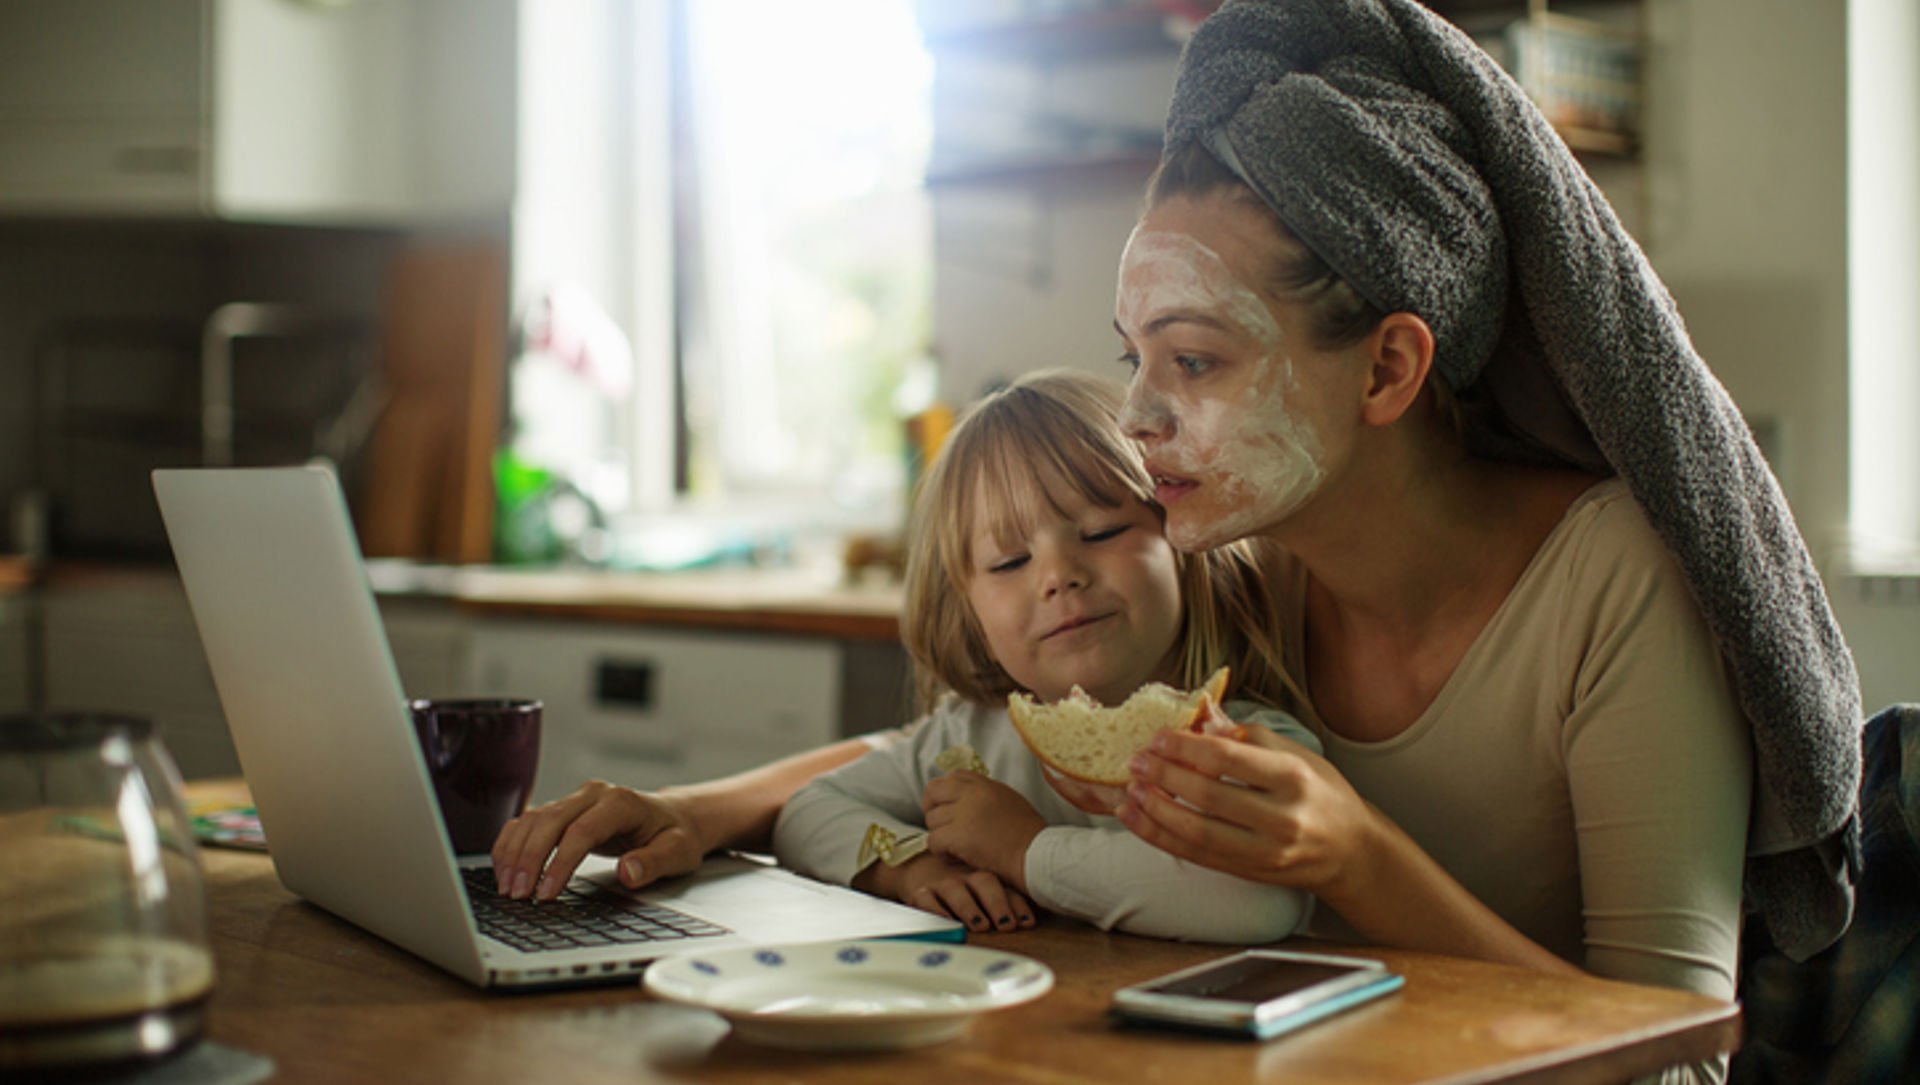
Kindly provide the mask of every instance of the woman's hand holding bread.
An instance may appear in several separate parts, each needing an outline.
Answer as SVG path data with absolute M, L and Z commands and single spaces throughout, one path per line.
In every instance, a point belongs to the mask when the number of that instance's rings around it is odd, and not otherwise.
M 1383 819 L 1323 757 L 1263 728 L 1251 728 L 1241 738 L 1170 731 L 1155 735 L 1147 749 L 1132 759 L 1133 782 L 1117 817 L 1142 840 L 1205 865 L 1251 879 L 1308 890 L 1332 904 L 1361 874 L 1367 841 L 1375 837 Z
M 1225 717 L 1217 709 L 1229 681 L 1229 670 L 1222 666 L 1198 689 L 1183 692 L 1161 683 L 1147 683 L 1118 706 L 1102 706 L 1076 685 L 1067 696 L 1047 705 L 1022 692 L 1008 697 L 1008 715 L 1024 742 L 1052 772 L 1091 784 L 1119 787 L 1129 782 L 1128 759 L 1158 731 L 1168 728 L 1202 730 Z M 1225 720 L 1226 729 L 1238 730 L 1230 720 Z
M 1328 760 L 1263 728 L 1253 728 L 1241 739 L 1169 731 L 1158 735 L 1133 762 L 1135 780 L 1117 817 L 1140 838 L 1175 855 L 1241 877 L 1310 891 L 1365 939 L 1375 943 L 1510 963 L 1541 970 L 1571 972 L 1579 967 L 1524 938 L 1455 880 L 1399 826 L 1360 796 Z
M 1132 781 L 1128 762 L 1159 730 L 1174 728 L 1200 733 L 1238 736 L 1243 730 L 1219 705 L 1230 675 L 1223 666 L 1198 689 L 1184 692 L 1158 683 L 1148 684 L 1119 706 L 1103 707 L 1078 690 L 1051 705 L 1042 705 L 1021 693 L 1009 697 L 1009 717 L 1040 762 L 1044 777 L 1057 793 L 1082 811 L 1111 817 L 1126 800 L 1126 786 Z

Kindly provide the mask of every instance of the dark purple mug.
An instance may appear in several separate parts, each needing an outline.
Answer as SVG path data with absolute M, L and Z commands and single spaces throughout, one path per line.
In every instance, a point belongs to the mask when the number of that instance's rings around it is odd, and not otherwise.
M 455 854 L 477 854 L 489 852 L 502 826 L 523 811 L 531 794 L 537 768 L 543 707 L 538 700 L 497 698 L 493 699 L 417 699 L 410 702 L 411 714 Z

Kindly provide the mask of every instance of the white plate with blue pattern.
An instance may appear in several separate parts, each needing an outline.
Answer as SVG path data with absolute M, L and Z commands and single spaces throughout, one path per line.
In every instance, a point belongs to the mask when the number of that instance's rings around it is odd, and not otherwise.
M 656 961 L 645 972 L 643 987 L 655 997 L 712 1010 L 728 1018 L 741 1039 L 776 1047 L 808 1049 L 898 1049 L 943 1041 L 959 1034 L 981 1013 L 1024 1003 L 1045 994 L 1053 986 L 1053 974 L 1045 964 L 1017 954 L 970 946 L 899 940 L 866 940 L 697 952 Z

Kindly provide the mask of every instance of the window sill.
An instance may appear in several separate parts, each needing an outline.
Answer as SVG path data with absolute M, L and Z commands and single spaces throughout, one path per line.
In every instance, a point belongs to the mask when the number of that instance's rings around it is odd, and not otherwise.
M 1920 550 L 1870 549 L 1856 547 L 1844 555 L 1839 565 L 1839 581 L 1848 585 L 1853 594 L 1862 602 L 1920 604 Z

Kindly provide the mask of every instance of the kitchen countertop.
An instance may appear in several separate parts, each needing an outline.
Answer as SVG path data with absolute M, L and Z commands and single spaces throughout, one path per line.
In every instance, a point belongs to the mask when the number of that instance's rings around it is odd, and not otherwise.
M 904 591 L 899 583 L 872 574 L 853 584 L 824 569 L 730 567 L 676 572 L 629 572 L 584 568 L 426 565 L 402 559 L 369 559 L 367 575 L 381 598 L 444 601 L 464 611 L 509 616 L 667 625 L 897 642 Z M 54 560 L 42 566 L 40 582 L 54 588 L 88 585 L 154 586 L 164 581 L 178 585 L 172 564 Z M 0 595 L 26 590 L 34 582 L 26 559 L 0 554 Z
M 827 571 L 808 569 L 725 568 L 674 572 L 628 572 L 581 568 L 523 568 L 492 566 L 434 566 L 389 559 L 368 561 L 369 578 L 380 595 L 449 599 L 463 610 L 537 617 L 679 625 L 891 641 L 897 639 L 904 591 L 896 582 L 870 577 L 851 584 Z

